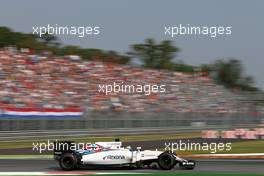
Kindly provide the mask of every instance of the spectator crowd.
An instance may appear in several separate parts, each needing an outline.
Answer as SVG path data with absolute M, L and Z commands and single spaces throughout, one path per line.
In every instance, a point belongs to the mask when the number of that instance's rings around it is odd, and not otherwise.
M 7 108 L 51 108 L 55 109 L 76 108 L 89 111 L 100 111 L 104 110 L 115 111 L 142 112 L 146 111 L 159 112 L 163 111 L 168 112 L 198 112 L 221 113 L 237 113 L 241 108 L 240 104 L 235 95 L 220 85 L 215 84 L 210 77 L 198 74 L 188 74 L 176 72 L 146 69 L 134 66 L 105 63 L 94 61 L 87 61 L 76 59 L 71 59 L 71 57 L 61 57 L 49 55 L 33 55 L 26 53 L 1 49 L 0 52 L 0 109 Z M 110 84 L 117 82 L 128 84 L 149 84 L 166 85 L 166 92 L 162 93 L 152 93 L 148 95 L 137 93 L 112 93 L 108 95 L 98 92 L 98 84 Z

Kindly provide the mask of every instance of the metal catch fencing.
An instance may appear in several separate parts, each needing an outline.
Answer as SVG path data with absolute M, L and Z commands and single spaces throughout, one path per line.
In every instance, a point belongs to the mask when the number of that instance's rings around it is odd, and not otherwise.
M 82 118 L 70 119 L 5 119 L 7 118 L 0 119 L 0 131 L 30 130 L 50 130 L 73 129 L 93 129 L 128 128 L 169 127 L 178 128 L 195 126 L 196 127 L 200 127 L 201 129 L 206 126 L 216 126 L 214 127 L 223 126 L 229 127 L 238 126 L 245 126 L 249 125 L 254 126 L 258 126 L 264 122 L 264 114 L 257 115 L 244 114 L 240 113 L 232 114 L 220 114 L 198 113 L 175 113 L 161 112 L 157 113 L 151 112 L 138 113 L 116 112 L 86 112 Z

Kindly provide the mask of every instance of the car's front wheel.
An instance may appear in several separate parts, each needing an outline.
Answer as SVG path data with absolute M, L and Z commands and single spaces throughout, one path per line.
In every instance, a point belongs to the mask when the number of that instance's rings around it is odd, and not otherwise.
M 77 161 L 76 157 L 72 154 L 71 153 L 67 153 L 67 154 L 62 155 L 59 161 L 59 164 L 62 169 L 68 171 L 75 169 L 77 165 Z
M 176 164 L 176 162 L 175 158 L 173 154 L 168 152 L 163 152 L 165 153 L 160 154 L 158 158 L 158 164 L 161 169 L 165 170 L 169 170 L 173 168 Z

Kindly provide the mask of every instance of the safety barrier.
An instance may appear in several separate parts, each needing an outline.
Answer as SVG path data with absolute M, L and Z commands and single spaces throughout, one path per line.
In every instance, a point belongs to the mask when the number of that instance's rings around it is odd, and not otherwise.
M 174 129 L 185 127 L 191 128 L 208 129 L 205 127 L 210 127 L 214 126 L 213 130 L 223 126 L 227 129 L 235 128 L 252 126 L 257 127 L 256 124 L 260 124 L 264 120 L 264 116 L 257 116 L 255 117 L 248 114 L 220 114 L 198 113 L 179 113 L 157 112 L 127 113 L 129 112 L 87 112 L 80 118 L 0 118 L 0 131 L 28 130 L 43 130 L 70 129 L 101 129 L 124 128 L 137 128 L 160 127 L 165 128 L 169 127 Z

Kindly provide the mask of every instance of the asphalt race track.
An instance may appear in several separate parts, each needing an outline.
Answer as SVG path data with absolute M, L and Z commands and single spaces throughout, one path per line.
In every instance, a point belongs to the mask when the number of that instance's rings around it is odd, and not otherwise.
M 188 172 L 195 173 L 202 172 L 204 173 L 209 172 L 216 173 L 216 172 L 223 173 L 225 172 L 230 173 L 264 173 L 264 160 L 252 159 L 199 159 L 197 161 L 197 165 L 195 169 L 190 171 L 186 170 L 181 170 L 175 166 L 175 169 L 168 171 L 163 172 Z M 28 160 L 22 159 L 2 159 L 0 162 L 0 171 L 3 172 L 35 172 L 33 171 L 40 172 L 52 172 L 61 171 L 56 161 L 45 159 L 26 159 Z M 150 173 L 153 172 L 160 172 L 160 170 L 142 169 L 131 169 L 125 168 L 121 169 L 115 168 L 103 168 L 99 170 L 86 170 L 86 171 L 105 172 L 103 171 L 112 172 L 142 172 Z M 80 170 L 82 171 L 86 169 L 85 168 Z
M 145 173 L 160 172 L 179 172 L 202 173 L 260 173 L 264 173 L 264 159 L 196 159 L 196 168 L 193 170 L 180 170 L 177 166 L 175 169 L 168 171 L 164 171 L 148 169 L 140 169 L 118 168 L 110 168 L 90 169 L 84 168 L 79 171 L 106 172 L 125 172 L 129 173 L 134 172 Z M 61 170 L 57 162 L 51 159 L 0 159 L 0 172 L 60 172 Z M 123 142 L 124 146 L 130 145 L 133 148 L 140 146 L 144 149 L 149 149 L 164 148 L 164 142 L 179 142 L 180 139 L 172 139 L 173 140 L 159 140 L 151 141 Z M 0 149 L 0 155 L 32 154 L 32 148 L 23 148 L 18 149 Z M 207 139 L 206 142 L 235 142 L 240 141 L 240 139 Z M 190 139 L 181 139 L 186 142 L 189 140 L 193 142 L 203 142 L 206 140 L 199 138 L 194 138 Z

